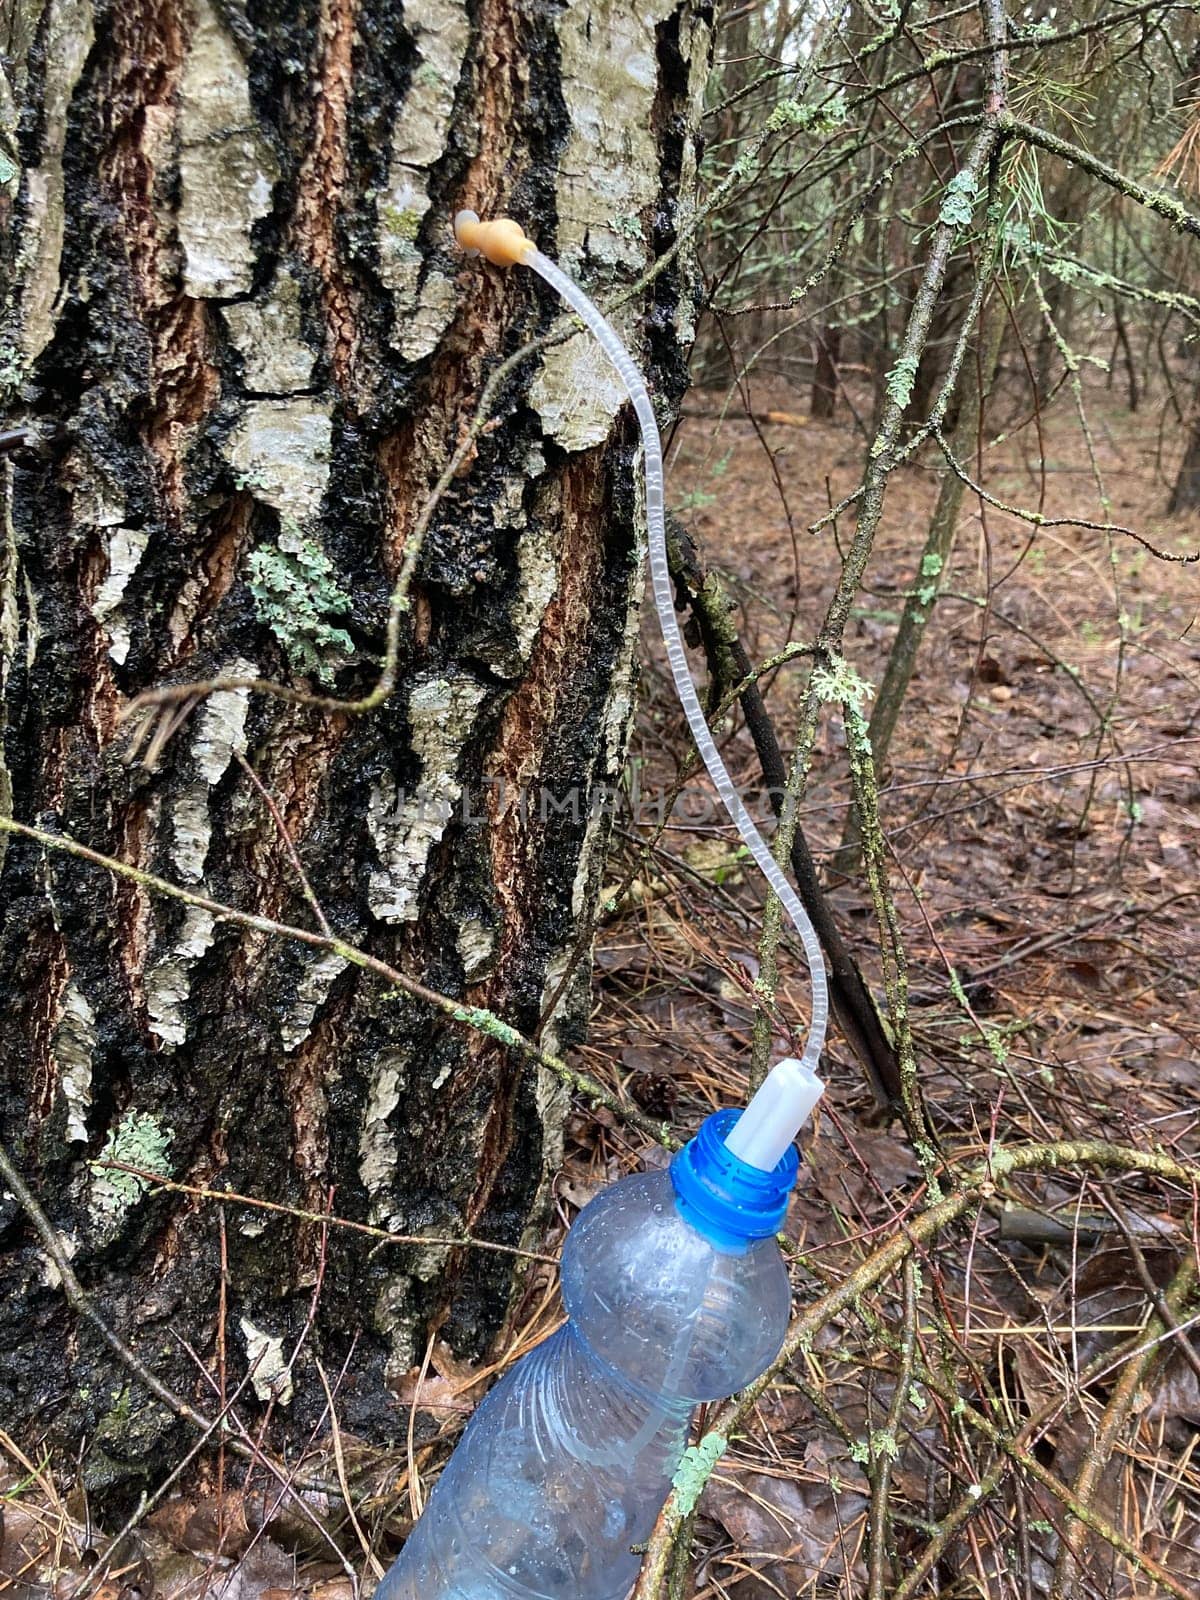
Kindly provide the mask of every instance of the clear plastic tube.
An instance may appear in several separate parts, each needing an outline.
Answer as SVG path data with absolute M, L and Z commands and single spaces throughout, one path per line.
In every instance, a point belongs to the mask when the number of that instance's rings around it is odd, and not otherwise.
M 822 1086 L 814 1073 L 823 1047 L 828 1017 L 828 991 L 820 944 L 805 909 L 743 803 L 713 741 L 691 674 L 674 608 L 674 596 L 668 562 L 664 508 L 664 470 L 659 430 L 643 378 L 616 332 L 583 291 L 555 263 L 531 247 L 518 258 L 544 279 L 582 319 L 616 370 L 633 405 L 642 435 L 650 570 L 653 593 L 676 690 L 698 751 L 713 783 L 746 846 L 791 919 L 802 942 L 810 972 L 812 996 L 810 1027 L 801 1059 L 790 1058 L 776 1065 L 727 1141 L 730 1148 L 748 1163 L 770 1171 L 811 1111 Z

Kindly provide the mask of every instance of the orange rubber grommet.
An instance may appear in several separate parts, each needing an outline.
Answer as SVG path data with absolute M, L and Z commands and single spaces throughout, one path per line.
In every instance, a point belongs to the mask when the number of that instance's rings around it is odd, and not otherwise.
M 490 262 L 501 267 L 508 267 L 521 263 L 534 247 L 518 223 L 510 218 L 499 218 L 483 223 L 474 211 L 462 210 L 454 217 L 454 232 L 457 243 L 465 250 L 483 255 Z

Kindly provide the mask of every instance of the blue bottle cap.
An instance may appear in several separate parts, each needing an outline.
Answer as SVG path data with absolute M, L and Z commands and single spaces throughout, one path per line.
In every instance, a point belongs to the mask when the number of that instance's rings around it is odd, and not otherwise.
M 743 1249 L 749 1242 L 775 1235 L 785 1219 L 789 1196 L 798 1175 L 799 1157 L 791 1145 L 774 1169 L 767 1173 L 744 1162 L 726 1147 L 725 1140 L 742 1113 L 737 1108 L 718 1110 L 704 1121 L 694 1138 L 673 1157 L 670 1170 L 679 1211 L 689 1224 L 722 1249 Z

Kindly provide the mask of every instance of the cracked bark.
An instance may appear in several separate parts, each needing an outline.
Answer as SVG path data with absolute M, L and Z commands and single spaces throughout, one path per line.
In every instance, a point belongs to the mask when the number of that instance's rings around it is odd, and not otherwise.
M 381 957 L 530 1031 L 590 916 L 602 866 L 607 810 L 586 805 L 588 788 L 614 782 L 624 756 L 642 575 L 630 481 L 634 432 L 599 391 L 593 351 L 573 342 L 525 369 L 429 532 L 395 696 L 361 721 L 225 692 L 186 720 L 152 772 L 125 762 L 120 707 L 145 687 L 237 671 L 364 693 L 375 680 L 389 591 L 414 520 L 496 361 L 553 320 L 532 278 L 463 267 L 446 225 L 455 208 L 511 209 L 601 297 L 632 281 L 672 240 L 695 178 L 693 135 L 710 48 L 708 11 L 672 0 L 514 9 L 501 0 L 253 0 L 243 8 L 209 0 L 25 0 L 2 24 L 20 173 L 0 192 L 5 297 L 0 308 L 0 380 L 12 426 L 28 433 L 0 458 L 0 806 L 250 911 L 304 921 L 309 914 L 266 810 L 236 759 L 243 754 L 276 800 L 330 922 Z M 282 948 L 20 844 L 9 844 L 0 876 L 0 1128 L 102 1315 L 178 1391 L 196 1380 L 168 1329 L 212 1355 L 218 1289 L 216 1216 L 177 1195 L 100 1195 L 87 1159 L 107 1146 L 155 1151 L 175 1178 L 321 1207 L 409 1232 L 461 1230 L 517 1245 L 535 1225 L 560 1138 L 562 1099 L 545 1077 L 315 953 Z M 179 1426 L 142 1393 L 114 1405 L 127 1379 L 98 1335 L 73 1320 L 11 1195 L 0 1191 L 0 1412 L 12 1432 L 37 1426 L 71 1454 L 85 1437 L 91 1492 L 120 1501 L 185 1448 Z M 328 1367 L 359 1337 L 342 1426 L 383 1443 L 405 1431 L 385 1388 L 437 1327 L 462 1351 L 483 1350 L 501 1325 L 513 1283 L 509 1258 L 436 1251 L 378 1254 L 334 1231 L 314 1342 Z M 306 1318 L 319 1236 L 310 1221 L 229 1214 L 231 1350 L 242 1317 L 288 1347 Z M 683 394 L 695 277 L 687 257 L 625 314 L 666 407 Z M 315 1371 L 302 1365 L 284 1424 L 302 1437 L 325 1405 Z M 586 1015 L 585 972 L 560 1002 L 547 1042 L 577 1038 Z M 542 792 L 585 796 L 578 810 L 539 806 Z

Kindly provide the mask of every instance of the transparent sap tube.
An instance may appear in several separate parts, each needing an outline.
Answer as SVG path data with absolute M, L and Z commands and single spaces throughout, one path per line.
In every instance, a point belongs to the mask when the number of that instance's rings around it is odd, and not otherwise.
M 643 441 L 646 509 L 652 589 L 676 691 L 701 758 L 744 843 L 790 917 L 803 944 L 811 978 L 812 1005 L 810 1027 L 801 1059 L 788 1058 L 776 1065 L 728 1139 L 729 1147 L 749 1164 L 770 1171 L 811 1113 L 823 1089 L 816 1072 L 828 1022 L 828 991 L 820 944 L 806 911 L 738 794 L 712 737 L 691 675 L 676 615 L 667 551 L 664 506 L 664 471 L 660 435 L 644 380 L 618 335 L 584 292 L 546 256 L 530 246 L 517 258 L 546 281 L 585 323 L 618 373 L 636 413 Z
M 805 945 L 813 980 L 812 1024 L 803 1057 L 778 1063 L 745 1112 L 717 1111 L 675 1157 L 670 1169 L 617 1182 L 585 1207 L 568 1234 L 562 1258 L 562 1292 L 569 1323 L 507 1373 L 476 1411 L 405 1547 L 378 1591 L 377 1600 L 623 1600 L 639 1569 L 636 1547 L 648 1536 L 682 1454 L 693 1407 L 737 1391 L 765 1370 L 782 1344 L 790 1309 L 790 1280 L 776 1241 L 798 1165 L 791 1141 L 822 1091 L 815 1068 L 825 1031 L 827 1000 L 819 946 L 804 910 L 739 798 L 709 732 L 688 668 L 675 615 L 666 552 L 661 444 L 644 382 L 618 337 L 588 299 L 507 220 L 485 224 L 466 212 L 455 223 L 461 243 L 479 245 L 497 265 L 529 264 L 567 301 L 596 336 L 621 378 L 637 413 L 645 449 L 646 501 L 653 589 L 679 697 L 706 767 L 751 853 L 790 914 Z

